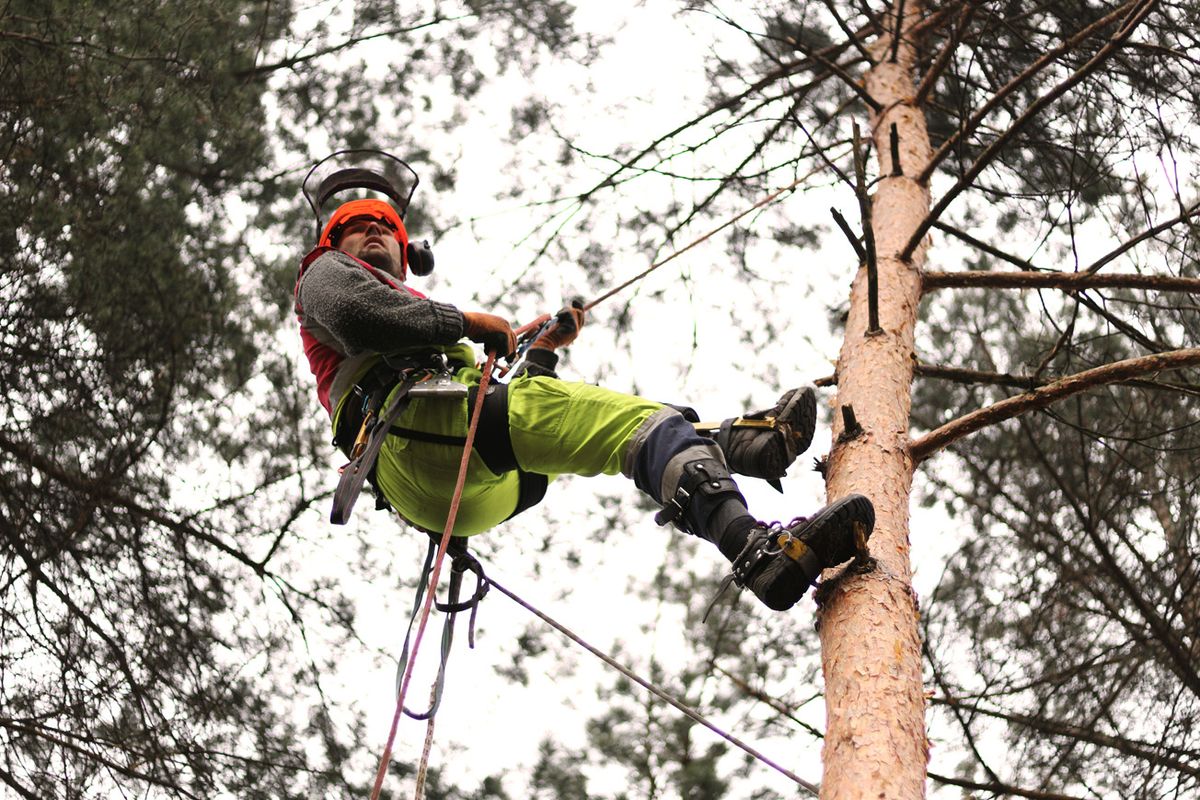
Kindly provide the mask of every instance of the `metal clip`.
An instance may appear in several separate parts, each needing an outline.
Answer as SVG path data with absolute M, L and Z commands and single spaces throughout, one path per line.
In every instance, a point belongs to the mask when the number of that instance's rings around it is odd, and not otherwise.
M 662 509 L 655 514 L 654 521 L 660 526 L 664 526 L 677 520 L 683 513 L 690 499 L 690 494 L 683 488 L 679 486 L 674 497 L 664 505 Z
M 370 430 L 376 413 L 374 408 L 367 410 L 349 455 L 352 462 L 360 457 L 364 451 L 368 443 Z
M 449 372 L 440 372 L 432 375 L 428 378 L 413 385 L 409 391 L 409 397 L 430 397 L 449 398 L 468 397 L 469 388 L 467 385 L 453 381 Z

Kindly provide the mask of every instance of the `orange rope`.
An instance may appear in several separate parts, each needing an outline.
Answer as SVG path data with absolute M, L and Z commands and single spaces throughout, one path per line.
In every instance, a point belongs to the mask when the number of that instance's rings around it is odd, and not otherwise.
M 390 761 L 399 721 L 403 711 L 405 698 L 411 679 L 418 652 L 433 604 L 441 568 L 457 515 L 465 483 L 468 466 L 483 404 L 495 362 L 495 353 L 489 353 L 481 375 L 475 406 L 471 416 L 456 484 L 446 524 L 438 549 L 412 650 L 403 677 L 385 749 L 381 757 L 370 800 L 378 800 Z

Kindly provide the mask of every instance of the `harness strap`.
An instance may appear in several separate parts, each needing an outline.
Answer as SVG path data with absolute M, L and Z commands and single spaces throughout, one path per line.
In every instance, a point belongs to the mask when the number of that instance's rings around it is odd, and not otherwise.
M 524 471 L 519 466 L 513 448 L 508 420 L 508 384 L 494 384 L 489 386 L 484 397 L 479 427 L 473 448 L 489 470 L 497 475 L 513 471 L 518 473 L 518 497 L 516 507 L 506 520 L 538 504 L 545 497 L 549 480 L 546 475 Z M 395 425 L 388 428 L 391 434 L 415 441 L 461 447 L 465 444 L 465 438 L 415 430 Z M 474 407 L 478 394 L 478 386 L 471 386 L 468 392 L 467 408 Z
M 338 485 L 334 495 L 330 518 L 332 523 L 341 525 L 347 523 L 364 483 L 372 473 L 384 440 L 392 424 L 409 404 L 408 393 L 414 382 L 412 376 L 405 376 L 393 394 L 390 404 L 382 414 L 375 413 L 382 401 L 382 392 L 378 391 L 369 395 L 364 414 L 364 432 L 367 436 L 365 445 L 342 470 Z

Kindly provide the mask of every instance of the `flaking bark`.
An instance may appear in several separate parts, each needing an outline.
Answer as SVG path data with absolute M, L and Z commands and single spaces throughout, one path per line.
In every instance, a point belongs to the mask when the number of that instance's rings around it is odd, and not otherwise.
M 882 176 L 871 202 L 871 222 L 877 250 L 880 334 L 868 335 L 867 273 L 861 268 L 853 284 L 846 333 L 838 364 L 838 406 L 851 405 L 865 430 L 861 436 L 835 444 L 829 460 L 827 490 L 830 501 L 856 491 L 870 497 L 876 508 L 876 526 L 869 545 L 878 567 L 868 575 L 843 575 L 825 596 L 819 615 L 827 710 L 822 799 L 883 798 L 894 800 L 923 797 L 928 759 L 916 601 L 910 584 L 908 511 L 913 465 L 907 453 L 915 326 L 922 287 L 923 244 L 907 262 L 898 255 L 930 210 L 928 188 L 914 180 L 931 156 L 924 116 L 911 103 L 915 90 L 912 78 L 915 53 L 911 35 L 902 37 L 895 62 L 888 61 L 890 39 L 878 41 L 874 50 L 881 61 L 866 75 L 865 87 L 883 110 L 871 117 L 871 130 Z M 897 125 L 902 175 L 892 177 L 890 125 Z M 922 13 L 921 3 L 905 2 L 903 30 L 910 30 Z M 840 415 L 835 413 L 835 442 L 840 432 Z

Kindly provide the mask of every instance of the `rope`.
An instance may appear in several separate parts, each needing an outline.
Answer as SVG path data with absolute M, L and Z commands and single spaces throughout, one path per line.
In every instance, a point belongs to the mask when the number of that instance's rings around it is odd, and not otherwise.
M 424 635 L 433 602 L 442 564 L 462 497 L 469 460 L 487 388 L 495 362 L 495 354 L 490 352 L 481 377 L 475 407 L 472 413 L 457 480 L 446 525 L 438 549 L 416 636 L 401 684 L 388 738 L 380 762 L 370 800 L 378 800 L 389 763 L 419 647 Z M 507 596 L 629 678 L 691 718 L 760 761 L 777 770 L 814 795 L 817 788 L 713 724 L 698 713 L 596 649 L 556 622 L 493 581 L 493 585 Z M 583 311 L 588 311 L 756 210 L 769 204 L 801 183 L 805 178 L 800 178 L 777 190 L 665 258 L 652 264 L 645 270 L 583 306 Z M 417 789 L 417 799 L 420 800 L 433 732 L 433 719 L 430 715 Z M 548 322 L 548 317 L 543 317 L 515 331 L 518 336 Z
M 479 389 L 469 425 L 455 488 L 444 531 L 440 540 L 436 557 L 412 650 L 401 684 L 385 748 L 380 760 L 370 800 L 378 800 L 390 761 L 400 718 L 403 712 L 405 697 L 410 684 L 417 655 L 429 618 L 443 561 L 453 529 L 465 484 L 468 466 L 486 392 L 495 362 L 495 353 L 489 353 L 480 378 Z
M 499 591 L 574 642 L 629 679 L 672 706 L 694 721 L 702 725 L 723 739 L 739 748 L 757 760 L 784 775 L 815 797 L 819 794 L 819 787 L 803 779 L 710 721 L 694 709 L 678 700 L 664 690 L 641 677 L 608 655 L 591 645 L 567 628 L 516 595 L 489 576 L 489 583 Z
M 661 260 L 652 264 L 645 270 L 585 305 L 582 310 L 587 311 L 633 284 L 644 278 L 654 271 L 691 249 L 697 246 L 754 211 L 769 204 L 785 193 L 794 189 L 809 176 L 804 176 L 777 190 L 680 249 L 675 251 Z
M 426 734 L 416 778 L 416 783 L 414 793 L 414 800 L 423 800 L 428 767 L 434 736 L 435 715 L 428 716 Z M 438 689 L 434 688 L 431 692 L 431 704 Z

